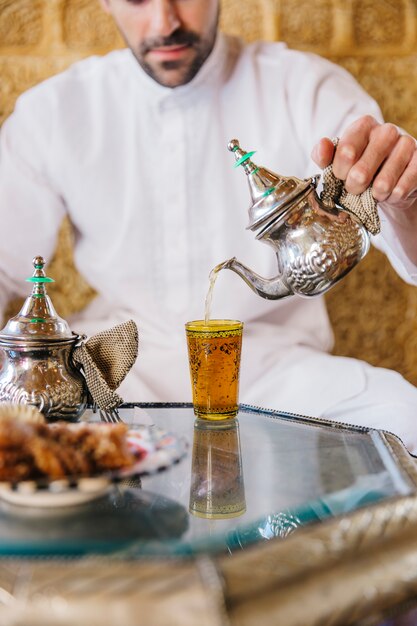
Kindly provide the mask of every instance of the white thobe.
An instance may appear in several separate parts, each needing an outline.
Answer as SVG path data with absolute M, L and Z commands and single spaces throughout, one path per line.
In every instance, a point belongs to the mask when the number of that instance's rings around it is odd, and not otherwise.
M 27 294 L 24 278 L 30 273 L 32 257 L 40 254 L 49 259 L 53 253 L 57 231 L 64 215 L 68 213 L 76 232 L 75 264 L 100 295 L 71 325 L 74 331 L 91 334 L 132 317 L 140 328 L 139 360 L 121 388 L 125 400 L 150 401 L 183 401 L 191 399 L 184 322 L 203 317 L 210 269 L 233 255 L 261 275 L 269 278 L 278 272 L 274 250 L 255 240 L 254 234 L 246 229 L 250 199 L 244 172 L 233 168 L 234 158 L 227 149 L 228 140 L 237 137 L 245 150 L 257 150 L 254 161 L 278 173 L 303 178 L 318 173 L 308 154 L 322 136 L 336 136 L 360 115 L 369 114 L 380 118 L 379 108 L 346 71 L 317 56 L 290 50 L 283 43 L 260 43 L 244 46 L 239 40 L 219 34 L 213 52 L 192 82 L 171 90 L 156 83 L 142 71 L 129 49 L 85 60 L 23 94 L 1 132 L 0 173 L 0 257 L 3 306 L 12 293 Z M 332 334 L 323 298 L 292 297 L 279 301 L 264 300 L 252 292 L 237 275 L 226 270 L 219 275 L 214 293 L 212 317 L 241 319 L 245 324 L 240 401 L 319 416 L 339 401 L 359 394 L 366 383 L 361 362 L 334 357 L 329 369 L 326 352 L 332 347 Z M 385 221 L 375 243 L 389 254 L 392 264 L 404 279 L 412 282 L 417 273 L 405 256 Z

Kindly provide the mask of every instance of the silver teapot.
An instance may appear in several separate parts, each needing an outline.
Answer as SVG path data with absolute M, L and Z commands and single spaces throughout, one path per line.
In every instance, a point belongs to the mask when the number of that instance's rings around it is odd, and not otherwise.
M 67 322 L 58 316 L 46 291 L 46 284 L 55 282 L 44 274 L 45 260 L 39 256 L 33 259 L 34 275 L 26 280 L 33 283 L 32 293 L 25 301 L 19 313 L 8 321 L 6 325 L 0 333 L 0 354 L 1 358 L 0 381 L 0 402 L 31 405 L 41 411 L 47 419 L 77 421 L 86 408 L 88 395 L 85 379 L 79 368 L 73 362 L 71 356 L 74 349 L 84 337 L 76 334 L 71 331 Z
M 256 166 L 251 159 L 253 152 L 246 152 L 241 149 L 237 140 L 231 140 L 228 149 L 235 154 L 235 167 L 242 166 L 247 176 L 253 203 L 249 210 L 249 230 L 257 231 L 256 238 L 272 246 L 276 253 L 278 265 L 278 273 L 275 277 L 266 279 L 260 276 L 234 258 L 219 265 L 217 269 L 229 269 L 235 272 L 259 295 L 268 299 L 278 299 L 297 294 L 304 296 L 314 296 L 324 293 L 349 272 L 368 252 L 370 245 L 369 233 L 355 216 L 340 208 L 333 203 L 320 198 L 316 192 L 319 176 L 303 180 L 293 177 L 280 176 L 265 168 Z

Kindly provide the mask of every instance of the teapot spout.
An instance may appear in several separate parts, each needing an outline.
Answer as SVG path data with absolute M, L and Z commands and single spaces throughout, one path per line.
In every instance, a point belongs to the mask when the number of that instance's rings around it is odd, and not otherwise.
M 288 286 L 280 276 L 268 279 L 263 278 L 238 261 L 234 256 L 233 258 L 221 264 L 222 269 L 230 269 L 240 276 L 251 289 L 260 296 L 267 299 L 274 300 L 284 298 L 293 295 L 293 291 Z

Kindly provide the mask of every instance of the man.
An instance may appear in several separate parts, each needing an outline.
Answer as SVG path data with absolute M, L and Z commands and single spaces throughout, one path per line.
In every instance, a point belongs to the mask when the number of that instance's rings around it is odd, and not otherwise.
M 178 401 L 191 399 L 183 322 L 202 317 L 210 269 L 233 255 L 265 277 L 277 274 L 275 254 L 245 230 L 249 197 L 243 174 L 235 171 L 226 143 L 236 136 L 244 149 L 258 149 L 257 162 L 283 175 L 310 176 L 333 160 L 335 173 L 352 193 L 361 193 L 373 180 L 373 193 L 379 203 L 383 231 L 373 242 L 389 256 L 396 270 L 411 284 L 417 281 L 417 153 L 415 140 L 382 121 L 378 107 L 345 71 L 313 55 L 288 50 L 284 44 L 255 44 L 245 47 L 238 40 L 218 34 L 219 0 L 101 0 L 104 10 L 111 13 L 129 48 L 82 62 L 24 94 L 1 131 L 0 206 L 3 212 L 0 252 L 4 301 L 23 284 L 31 257 L 38 253 L 50 258 L 61 219 L 68 212 L 76 233 L 76 264 L 100 295 L 72 324 L 74 330 L 93 333 L 133 316 L 140 328 L 141 344 L 137 365 L 120 390 L 127 401 Z M 400 435 L 411 450 L 417 449 L 417 390 L 396 374 L 354 360 L 327 355 L 333 338 L 322 298 L 303 299 L 296 297 L 273 303 L 257 297 L 232 272 L 221 272 L 214 291 L 213 316 L 239 318 L 245 325 L 240 401 L 369 426 L 388 429 Z M 337 151 L 328 137 L 340 136 Z M 312 161 L 307 153 L 313 146 Z

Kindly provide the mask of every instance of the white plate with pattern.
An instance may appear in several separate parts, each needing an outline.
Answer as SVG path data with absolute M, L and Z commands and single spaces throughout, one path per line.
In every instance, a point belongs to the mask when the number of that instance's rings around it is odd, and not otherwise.
M 105 495 L 111 488 L 113 484 L 131 481 L 142 476 L 149 475 L 165 470 L 181 460 L 186 455 L 187 443 L 185 439 L 155 427 L 140 427 L 128 432 L 128 442 L 130 447 L 138 456 L 138 461 L 129 467 L 92 476 L 71 476 L 57 480 L 49 480 L 45 478 L 34 480 L 26 480 L 15 482 L 0 482 L 0 498 L 12 504 L 33 507 L 52 507 L 71 506 L 85 503 Z

